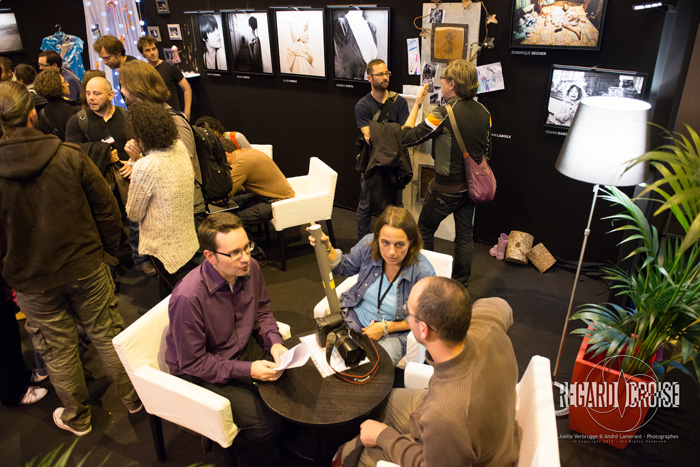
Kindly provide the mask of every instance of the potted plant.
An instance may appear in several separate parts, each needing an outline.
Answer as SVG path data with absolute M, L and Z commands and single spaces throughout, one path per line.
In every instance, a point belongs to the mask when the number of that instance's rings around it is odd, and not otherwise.
M 669 143 L 634 160 L 632 166 L 646 161 L 660 173 L 660 178 L 644 190 L 638 198 L 655 191 L 661 200 L 650 200 L 661 203 L 654 216 L 670 210 L 684 231 L 683 238 L 661 238 L 656 228 L 652 226 L 640 208 L 624 193 L 613 187 L 605 188 L 601 197 L 622 208 L 621 212 L 609 217 L 615 223 L 624 222 L 612 231 L 630 233 L 622 242 L 637 242 L 637 246 L 628 257 L 638 256 L 636 264 L 630 270 L 615 266 L 602 268 L 617 295 L 628 299 L 630 306 L 622 306 L 611 303 L 583 305 L 571 318 L 583 320 L 588 326 L 571 332 L 586 336 L 574 373 L 578 377 L 591 377 L 592 373 L 582 370 L 584 363 L 602 370 L 605 366 L 595 360 L 614 362 L 614 367 L 606 368 L 618 372 L 617 378 L 625 377 L 624 384 L 617 386 L 618 392 L 628 391 L 630 375 L 657 382 L 662 380 L 667 370 L 678 369 L 688 374 L 698 383 L 700 376 L 698 353 L 700 349 L 700 200 L 700 139 L 695 131 L 688 127 L 689 138 L 679 134 L 669 135 Z M 577 431 L 581 428 L 578 411 L 572 412 L 570 406 L 570 426 Z M 675 350 L 664 355 L 659 351 L 667 345 Z M 613 381 L 609 375 L 600 377 L 605 381 Z M 621 417 L 626 412 L 617 407 Z M 635 422 L 636 429 L 644 423 Z M 643 422 L 645 412 L 639 414 Z M 581 383 L 572 378 L 572 383 Z

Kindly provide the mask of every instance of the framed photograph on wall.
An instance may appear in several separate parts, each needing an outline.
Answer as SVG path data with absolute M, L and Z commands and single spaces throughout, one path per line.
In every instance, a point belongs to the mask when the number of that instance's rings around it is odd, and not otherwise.
M 201 45 L 204 69 L 210 72 L 228 73 L 229 69 L 224 38 L 225 32 L 222 21 L 222 15 L 220 14 L 202 14 L 198 15 L 198 24 L 199 34 L 202 46 Z
M 276 10 L 276 27 L 279 56 L 279 68 L 281 74 L 316 77 L 326 77 L 324 30 L 324 9 L 307 9 L 291 10 Z
M 157 26 L 148 26 L 147 29 L 148 34 L 154 37 L 157 41 L 157 42 L 161 42 L 162 40 L 160 33 L 159 27 Z
M 181 31 L 180 26 L 179 24 L 168 24 L 167 26 L 170 40 L 182 40 L 182 35 Z
M 332 25 L 334 78 L 340 80 L 364 81 L 367 77 L 366 66 L 371 60 L 382 59 L 389 67 L 389 38 L 390 8 L 334 8 L 330 10 Z
M 468 47 L 468 35 L 467 37 L 468 27 L 466 24 L 445 23 L 432 23 L 432 37 L 431 62 L 445 63 L 457 59 L 466 59 Z
M 163 56 L 165 61 L 172 64 L 174 60 L 174 58 L 173 51 L 169 48 L 164 46 L 163 51 Z
M 15 14 L 11 11 L 6 9 L 0 9 L 0 53 L 19 53 L 24 51 L 24 48 L 17 21 Z
M 226 15 L 231 54 L 231 70 L 237 73 L 268 74 L 273 73 L 270 31 L 267 11 L 254 11 L 252 12 L 231 12 Z
M 157 12 L 161 15 L 166 15 L 170 13 L 168 0 L 155 0 Z
M 643 99 L 647 75 L 633 71 L 629 71 L 553 65 L 551 71 L 544 125 L 548 127 L 569 129 L 581 99 L 591 96 L 605 96 Z
M 550 0 L 513 0 L 513 6 L 511 36 L 511 48 L 558 48 L 596 50 L 600 50 L 607 0 L 567 0 L 566 2 Z

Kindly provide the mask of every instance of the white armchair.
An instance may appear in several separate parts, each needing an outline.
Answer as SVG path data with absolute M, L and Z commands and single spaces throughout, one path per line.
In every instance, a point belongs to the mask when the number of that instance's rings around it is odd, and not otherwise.
M 549 359 L 541 356 L 533 356 L 527 368 L 520 381 L 516 386 L 516 412 L 515 417 L 518 428 L 518 436 L 520 443 L 519 457 L 517 465 L 521 467 L 556 467 L 560 465 L 558 445 L 558 437 L 552 392 L 552 385 Z M 410 388 L 426 388 L 434 370 L 432 366 L 413 362 L 408 362 L 405 372 L 405 387 Z M 399 467 L 394 464 L 388 462 L 381 464 L 385 467 Z
M 420 252 L 426 257 L 433 267 L 437 276 L 447 277 L 451 277 L 453 258 L 452 256 L 424 249 Z M 407 349 L 404 363 L 400 362 L 398 366 L 402 367 L 405 362 L 417 362 L 422 363 L 425 359 L 425 348 L 417 342 L 412 333 L 409 333 L 407 339 Z M 325 296 L 314 308 L 314 318 L 322 317 L 328 315 L 330 311 L 327 298 Z M 345 279 L 342 283 L 334 289 L 339 297 L 357 282 L 358 274 Z M 331 240 L 332 245 L 334 240 Z
M 259 151 L 262 152 L 272 159 L 273 159 L 273 146 L 270 144 L 252 144 L 251 142 L 251 148 Z
M 126 371 L 149 416 L 154 443 L 158 460 L 162 463 L 166 457 L 162 431 L 161 418 L 191 430 L 208 438 L 225 448 L 229 447 L 239 430 L 233 421 L 229 400 L 209 390 L 169 374 L 164 359 L 166 347 L 165 338 L 169 324 L 168 305 L 170 297 L 169 295 L 113 339 L 113 344 Z M 283 323 L 277 323 L 284 339 L 291 337 L 290 327 Z
M 311 157 L 309 161 L 309 175 L 287 178 L 295 193 L 295 198 L 278 201 L 271 204 L 273 217 L 271 222 L 277 233 L 282 270 L 286 270 L 286 252 L 283 231 L 287 228 L 304 225 L 313 222 L 325 221 L 329 237 L 335 241 L 331 220 L 332 211 L 338 174 L 317 157 Z

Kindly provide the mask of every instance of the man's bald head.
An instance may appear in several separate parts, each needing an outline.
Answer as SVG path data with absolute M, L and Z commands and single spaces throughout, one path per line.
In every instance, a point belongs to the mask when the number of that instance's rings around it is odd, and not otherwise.
M 114 96 L 111 84 L 106 78 L 100 76 L 96 76 L 87 81 L 85 95 L 87 103 L 91 110 L 96 114 L 103 117 L 110 113 L 112 105 L 111 101 Z
M 91 78 L 86 85 L 86 90 L 91 88 L 94 90 L 101 88 L 104 92 L 108 93 L 113 90 L 111 83 L 104 77 L 98 76 L 94 76 L 96 77 Z

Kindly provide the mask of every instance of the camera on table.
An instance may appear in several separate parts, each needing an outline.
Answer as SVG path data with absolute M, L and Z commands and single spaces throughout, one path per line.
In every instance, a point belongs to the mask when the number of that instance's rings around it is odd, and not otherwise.
M 317 341 L 320 346 L 327 349 L 327 359 L 329 359 L 333 346 L 337 348 L 340 355 L 349 367 L 360 362 L 364 359 L 366 355 L 364 350 L 357 341 L 352 338 L 350 331 L 341 314 L 337 312 L 320 318 L 315 318 L 316 332 Z

